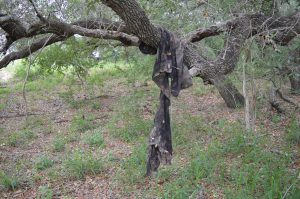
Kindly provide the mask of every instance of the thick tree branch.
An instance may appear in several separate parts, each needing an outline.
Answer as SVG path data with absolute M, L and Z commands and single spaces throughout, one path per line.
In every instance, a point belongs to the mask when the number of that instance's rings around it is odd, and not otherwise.
M 5 53 L 9 48 L 11 44 L 20 39 L 24 38 L 28 38 L 43 34 L 52 33 L 57 35 L 80 34 L 86 34 L 86 36 L 97 37 L 102 34 L 112 34 L 108 31 L 114 31 L 120 32 L 118 37 L 128 45 L 136 45 L 136 38 L 131 37 L 134 41 L 131 43 L 129 36 L 124 33 L 129 33 L 128 29 L 123 23 L 115 22 L 105 19 L 94 19 L 80 20 L 69 24 L 59 21 L 51 20 L 43 21 L 39 21 L 32 24 L 28 24 L 13 16 L 2 14 L 0 16 L 0 26 L 6 33 L 6 43 L 0 51 Z M 110 39 L 107 35 L 106 39 Z M 107 31 L 108 32 L 103 32 L 103 30 Z M 115 33 L 112 35 L 116 35 Z
M 196 42 L 200 41 L 205 38 L 213 36 L 219 35 L 225 31 L 226 31 L 226 24 L 221 24 L 219 25 L 214 25 L 207 28 L 204 28 L 198 29 L 187 34 L 184 39 L 187 43 L 190 42 Z
M 267 31 L 267 32 L 276 31 L 276 33 L 273 38 L 275 42 L 284 45 L 289 42 L 300 33 L 300 12 L 299 12 L 291 16 L 286 17 L 268 17 L 260 14 L 246 15 L 239 17 L 227 22 L 225 28 L 227 36 L 224 46 L 220 53 L 215 60 L 206 60 L 198 56 L 195 66 L 190 71 L 193 76 L 199 75 L 204 78 L 213 79 L 221 75 L 225 75 L 233 71 L 239 59 L 241 48 L 246 40 L 251 37 Z M 224 24 L 219 26 L 214 26 L 205 30 L 196 31 L 190 34 L 187 38 L 191 41 L 198 41 L 204 38 L 222 33 L 224 29 Z
M 32 45 L 21 50 L 17 52 L 13 52 L 5 56 L 0 62 L 0 69 L 7 66 L 10 62 L 15 60 L 18 59 L 24 58 L 28 56 L 32 53 L 42 48 L 42 47 L 50 45 L 57 42 L 65 40 L 75 34 L 78 34 L 84 36 L 103 39 L 117 40 L 121 42 L 127 44 L 125 45 L 138 46 L 139 44 L 139 40 L 137 37 L 131 36 L 121 32 L 111 31 L 98 30 L 94 30 L 83 28 L 79 26 L 71 25 L 66 25 L 68 30 L 67 34 L 61 35 L 59 36 L 54 34 L 49 37 L 46 37 L 38 41 L 33 43 Z
M 42 39 L 31 44 L 30 46 L 26 47 L 19 51 L 15 52 L 13 52 L 5 56 L 4 57 L 0 62 L 0 69 L 5 67 L 11 62 L 15 60 L 28 57 L 31 54 L 46 46 L 50 45 L 57 42 L 62 41 L 68 38 L 70 36 L 62 36 L 50 35 L 52 36 L 45 37 Z

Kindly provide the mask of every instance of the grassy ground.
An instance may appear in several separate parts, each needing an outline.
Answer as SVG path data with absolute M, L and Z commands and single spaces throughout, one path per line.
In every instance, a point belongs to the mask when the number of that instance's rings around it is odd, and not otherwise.
M 153 125 L 153 118 L 157 108 L 159 89 L 150 81 L 151 71 L 121 66 L 116 67 L 112 65 L 92 71 L 87 80 L 87 88 L 83 88 L 76 78 L 56 74 L 45 77 L 31 78 L 27 85 L 28 116 L 27 121 L 24 116 L 24 102 L 22 96 L 22 81 L 15 78 L 4 84 L 0 89 L 0 198 L 177 198 L 196 198 L 202 194 L 209 198 L 269 198 L 291 198 L 296 199 L 300 198 L 300 158 L 299 151 L 300 135 L 299 113 L 283 115 L 279 115 L 263 105 L 257 112 L 256 132 L 248 132 L 244 130 L 243 109 L 233 110 L 228 109 L 213 87 L 203 85 L 201 80 L 194 79 L 194 87 L 183 91 L 177 99 L 172 98 L 171 114 L 174 151 L 173 163 L 169 166 L 161 166 L 155 177 L 145 178 L 147 137 Z M 300 97 L 294 97 L 294 100 L 300 103 Z

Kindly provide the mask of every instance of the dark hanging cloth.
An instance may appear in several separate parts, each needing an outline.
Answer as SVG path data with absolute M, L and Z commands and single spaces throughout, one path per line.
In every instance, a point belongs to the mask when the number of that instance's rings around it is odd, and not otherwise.
M 160 104 L 154 120 L 154 126 L 150 134 L 148 155 L 147 172 L 148 177 L 153 171 L 157 171 L 160 164 L 171 164 L 172 154 L 172 146 L 171 133 L 169 109 L 171 103 L 170 99 L 171 95 L 177 97 L 181 89 L 188 88 L 193 84 L 187 67 L 183 65 L 183 52 L 184 48 L 180 40 L 171 33 L 166 30 L 161 30 L 161 38 L 159 46 L 157 50 L 157 57 L 154 66 L 152 80 L 158 85 L 161 90 L 160 97 Z

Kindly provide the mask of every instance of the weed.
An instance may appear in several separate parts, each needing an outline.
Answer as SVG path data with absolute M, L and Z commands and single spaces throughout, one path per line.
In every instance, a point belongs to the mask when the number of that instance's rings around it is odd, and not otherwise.
M 92 103 L 92 107 L 91 105 L 92 109 L 97 110 L 101 109 L 101 103 L 99 102 L 96 102 Z
M 90 135 L 86 135 L 84 138 L 84 142 L 89 145 L 92 146 L 99 147 L 103 147 L 104 145 L 104 141 L 102 133 L 100 130 L 96 130 L 98 131 L 95 131 L 91 134 Z
M 42 155 L 43 156 L 39 156 L 36 160 L 35 164 L 35 168 L 38 170 L 44 170 L 52 166 L 54 162 L 53 163 L 53 159 L 52 161 L 48 156 Z
M 52 199 L 53 197 L 53 191 L 47 186 L 40 186 L 38 190 L 38 197 L 36 198 L 41 199 Z
M 0 111 L 4 110 L 8 107 L 7 106 L 6 104 L 0 104 Z
M 202 83 L 200 79 L 195 80 L 197 79 L 194 79 L 193 82 L 194 86 L 193 87 L 193 92 L 196 96 L 200 97 L 203 96 L 208 93 L 213 91 L 214 89 L 214 87 L 212 86 L 204 85 L 203 82 Z
M 48 91 L 52 89 L 56 86 L 62 81 L 62 77 L 57 77 L 53 76 L 53 77 L 42 78 L 33 80 L 34 81 L 28 81 L 26 85 L 26 90 L 27 92 L 31 92 L 36 91 L 34 92 L 41 91 Z M 17 83 L 14 88 L 17 91 L 22 91 L 23 87 L 23 83 L 19 82 L 21 83 Z
M 131 155 L 122 165 L 122 169 L 119 171 L 118 176 L 121 181 L 130 184 L 130 185 L 141 182 L 144 178 L 142 177 L 145 175 L 146 161 L 146 150 L 147 148 L 145 144 L 143 144 L 134 148 L 134 149 Z
M 68 174 L 69 176 L 77 178 L 83 178 L 84 176 L 85 175 L 90 173 L 95 174 L 101 172 L 103 168 L 103 164 L 101 160 L 93 156 L 91 151 L 86 151 L 78 149 L 77 149 L 70 154 L 69 154 L 67 159 L 63 162 L 64 172 Z
M 53 150 L 56 152 L 60 152 L 64 150 L 65 149 L 65 145 L 66 141 L 65 137 L 61 135 L 59 135 L 55 137 L 53 141 Z
M 3 95 L 7 95 L 11 93 L 9 92 L 11 92 L 9 88 L 1 88 L 0 86 L 0 96 Z
M 146 94 L 145 92 L 141 91 L 135 91 L 134 93 L 125 97 L 120 100 L 114 108 L 114 115 L 112 119 L 108 125 L 108 127 L 111 131 L 111 134 L 115 137 L 120 138 L 125 141 L 129 142 L 135 140 L 141 136 L 147 135 L 153 125 L 153 121 L 148 119 L 144 119 L 141 115 L 143 114 L 143 109 L 140 107 L 143 107 L 143 103 L 145 103 L 146 99 L 151 93 Z M 122 125 L 118 124 L 122 123 Z
M 36 137 L 35 133 L 33 131 L 27 130 L 23 130 L 25 131 L 14 132 L 10 134 L 7 140 L 7 144 L 14 147 L 24 144 L 25 142 Z
M 36 135 L 33 131 L 29 130 L 26 130 L 22 132 L 21 137 L 29 140 L 35 138 L 36 136 Z
M 17 132 L 12 132 L 14 133 L 10 134 L 7 140 L 7 144 L 11 146 L 15 147 L 23 143 L 24 141 L 25 140 L 21 139 L 21 137 L 19 133 Z
M 281 119 L 280 115 L 274 115 L 271 119 L 273 123 L 278 124 L 281 120 Z
M 300 143 L 300 125 L 299 121 L 298 121 L 296 116 L 294 116 L 291 121 L 286 130 L 287 134 L 287 137 L 288 141 L 292 142 L 293 143 Z
M 17 187 L 19 184 L 19 182 L 17 178 L 15 177 L 6 175 L 3 171 L 0 171 L 0 182 L 3 187 L 9 190 L 13 190 L 14 191 Z
M 70 90 L 66 92 L 59 93 L 59 97 L 63 99 L 65 102 L 69 104 L 71 108 L 79 109 L 80 108 L 83 106 L 84 102 L 83 100 L 75 100 L 73 96 L 73 92 L 74 91 Z
M 45 123 L 42 117 L 35 117 L 33 118 L 29 119 L 31 120 L 26 121 L 26 125 L 25 128 L 28 129 L 39 127 L 44 125 Z
M 86 118 L 83 116 L 75 116 L 72 121 L 71 126 L 71 130 L 77 132 L 84 132 L 91 129 L 95 128 L 95 126 L 91 120 L 91 118 Z

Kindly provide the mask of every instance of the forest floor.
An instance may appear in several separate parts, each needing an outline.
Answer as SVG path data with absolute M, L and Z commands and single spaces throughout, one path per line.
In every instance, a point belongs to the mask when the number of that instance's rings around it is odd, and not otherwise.
M 46 77 L 30 78 L 26 87 L 27 109 L 24 102 L 22 89 L 23 81 L 16 77 L 9 79 L 9 73 L 0 86 L 0 198 L 156 198 L 300 198 L 300 125 L 299 121 L 300 113 L 287 105 L 287 114 L 278 114 L 267 105 L 263 93 L 257 103 L 255 132 L 246 131 L 244 127 L 244 108 L 234 110 L 227 108 L 215 88 L 211 86 L 204 86 L 201 81 L 195 79 L 193 87 L 182 91 L 179 97 L 172 99 L 171 114 L 174 153 L 172 165 L 162 166 L 154 177 L 145 177 L 148 135 L 153 125 L 154 114 L 157 109 L 159 90 L 150 79 L 143 81 L 139 78 L 124 75 L 124 70 L 107 70 L 102 69 L 94 71 L 83 86 L 78 79 L 71 76 L 53 75 Z M 291 95 L 285 90 L 285 94 L 295 102 L 300 104 L 300 97 Z

